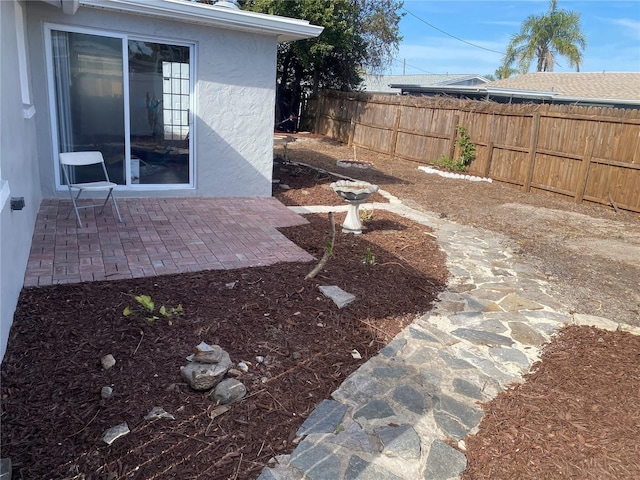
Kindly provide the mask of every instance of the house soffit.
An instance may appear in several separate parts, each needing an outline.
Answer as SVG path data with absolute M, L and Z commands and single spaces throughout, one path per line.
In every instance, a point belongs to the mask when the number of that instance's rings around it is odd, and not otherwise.
M 174 21 L 271 36 L 275 36 L 278 42 L 290 41 L 317 37 L 322 32 L 323 27 L 311 25 L 308 21 L 233 9 L 227 7 L 203 4 L 184 0 L 79 0 L 80 7 L 94 8 L 109 11 L 114 11 Z

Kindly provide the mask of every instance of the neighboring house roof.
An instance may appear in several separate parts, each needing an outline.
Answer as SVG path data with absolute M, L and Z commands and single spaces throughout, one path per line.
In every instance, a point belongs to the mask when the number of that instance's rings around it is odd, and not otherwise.
M 400 89 L 403 94 L 426 95 L 446 95 L 470 99 L 491 100 L 500 102 L 519 103 L 525 102 L 584 105 L 635 108 L 640 108 L 640 73 L 565 73 L 539 72 L 473 86 L 436 85 L 420 87 L 404 84 L 392 84 L 391 87 Z
M 587 73 L 577 72 L 564 73 L 548 72 L 537 72 L 504 79 L 488 83 L 483 87 L 517 90 L 552 92 L 560 97 L 635 100 L 640 102 L 640 73 L 618 72 Z
M 276 36 L 279 42 L 290 41 L 316 37 L 323 31 L 323 27 L 312 25 L 306 20 L 295 19 L 246 11 L 221 5 L 211 5 L 185 0 L 42 0 L 62 8 L 64 12 L 72 14 L 80 7 L 89 7 L 103 10 L 130 13 L 180 22 L 203 25 L 245 32 Z
M 361 89 L 368 92 L 385 93 L 400 93 L 397 88 L 393 88 L 389 85 L 396 84 L 419 86 L 446 85 L 476 85 L 488 82 L 488 79 L 474 74 L 421 74 L 419 75 L 365 75 L 361 84 Z

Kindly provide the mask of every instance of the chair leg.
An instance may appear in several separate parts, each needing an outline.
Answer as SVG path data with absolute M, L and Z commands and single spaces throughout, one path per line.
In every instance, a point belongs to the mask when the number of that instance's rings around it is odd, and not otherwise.
M 118 220 L 121 224 L 123 221 L 114 195 L 111 195 L 112 200 L 117 214 Z
M 110 197 L 112 201 L 117 215 L 117 217 L 119 222 L 122 223 L 123 220 L 122 220 L 116 200 L 112 190 L 110 190 L 100 211 L 100 214 L 103 214 L 104 210 L 105 207 Z
M 77 205 L 77 201 L 80 196 L 83 190 L 79 190 L 77 195 L 75 197 L 71 193 L 71 198 L 73 206 L 73 209 L 75 212 L 78 224 L 80 228 L 83 228 Z M 71 213 L 70 209 L 66 218 L 68 219 Z

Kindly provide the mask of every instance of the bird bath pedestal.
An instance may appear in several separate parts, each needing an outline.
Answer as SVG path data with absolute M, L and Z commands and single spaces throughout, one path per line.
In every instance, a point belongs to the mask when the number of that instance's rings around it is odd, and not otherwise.
M 360 205 L 366 201 L 372 194 L 378 191 L 379 186 L 366 182 L 342 180 L 330 184 L 332 189 L 349 204 L 347 215 L 343 224 L 342 233 L 352 233 L 356 235 L 362 234 L 362 224 L 360 220 L 358 209 Z

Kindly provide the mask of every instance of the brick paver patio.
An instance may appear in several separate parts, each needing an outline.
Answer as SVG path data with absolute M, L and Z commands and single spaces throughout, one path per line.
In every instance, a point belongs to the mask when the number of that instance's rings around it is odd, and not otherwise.
M 45 285 L 100 280 L 123 279 L 211 269 L 229 269 L 268 265 L 280 262 L 310 261 L 314 258 L 284 237 L 276 228 L 304 224 L 304 218 L 292 212 L 272 197 L 248 197 L 244 198 L 153 198 L 117 199 L 124 223 L 118 223 L 108 204 L 103 215 L 98 215 L 99 209 L 80 209 L 84 228 L 78 229 L 74 213 L 65 219 L 71 207 L 71 200 L 43 200 L 39 211 L 24 282 L 25 286 Z

